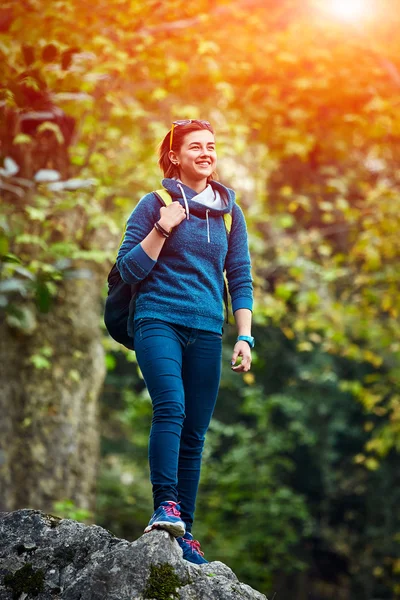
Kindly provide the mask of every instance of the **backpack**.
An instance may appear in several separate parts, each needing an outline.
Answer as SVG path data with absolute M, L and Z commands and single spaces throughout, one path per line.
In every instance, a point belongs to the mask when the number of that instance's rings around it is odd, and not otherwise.
M 134 342 L 133 338 L 128 331 L 128 323 L 132 322 L 135 308 L 136 300 L 140 285 L 140 282 L 135 284 L 128 284 L 123 281 L 118 270 L 115 262 L 108 275 L 108 293 L 105 304 L 104 315 L 104 322 L 109 333 L 112 338 L 123 345 L 130 350 L 134 350 Z M 168 206 L 173 201 L 169 193 L 164 188 L 153 192 L 163 206 Z M 231 213 L 223 214 L 227 235 L 229 236 L 232 223 L 232 217 Z M 226 311 L 226 321 L 228 324 L 228 294 L 226 281 L 224 276 L 224 303 Z M 120 242 L 120 246 L 124 240 L 125 230 Z

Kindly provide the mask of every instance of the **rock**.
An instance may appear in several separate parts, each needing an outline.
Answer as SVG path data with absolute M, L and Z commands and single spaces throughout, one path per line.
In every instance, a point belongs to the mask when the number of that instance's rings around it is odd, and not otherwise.
M 132 543 L 115 537 L 108 531 L 96 525 L 88 526 L 69 519 L 62 519 L 31 508 L 0 514 L 0 600 L 106 600 L 166 600 L 170 598 L 181 600 L 267 600 L 265 596 L 239 581 L 230 568 L 218 561 L 198 566 L 183 560 L 181 550 L 174 538 L 164 531 L 151 531 Z

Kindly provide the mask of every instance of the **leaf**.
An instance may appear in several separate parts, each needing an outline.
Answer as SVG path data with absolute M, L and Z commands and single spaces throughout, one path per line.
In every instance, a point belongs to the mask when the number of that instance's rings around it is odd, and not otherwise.
M 19 274 L 23 277 L 33 281 L 35 280 L 35 275 L 29 270 L 23 266 L 21 265 L 16 265 L 13 269 L 14 272 Z
M 43 209 L 27 206 L 25 210 L 26 210 L 27 215 L 28 214 L 31 221 L 39 221 L 41 222 L 45 220 L 47 216 L 47 211 Z
M 51 365 L 50 361 L 44 356 L 40 354 L 35 354 L 30 357 L 29 362 L 34 365 L 35 368 L 41 370 L 46 369 L 50 369 Z
M 7 156 L 4 160 L 4 167 L 0 169 L 0 175 L 2 175 L 6 177 L 10 177 L 14 175 L 19 172 L 19 167 L 15 160 Z
M 117 363 L 116 359 L 113 354 L 107 353 L 105 356 L 105 363 L 107 371 L 113 371 L 115 368 Z
M 26 234 L 17 235 L 15 239 L 15 241 L 19 244 L 29 244 L 36 245 L 45 250 L 47 249 L 47 245 L 45 241 L 40 237 L 36 235 L 32 235 L 28 233 L 24 233 Z
M 87 179 L 81 179 L 76 178 L 49 184 L 48 187 L 51 191 L 73 190 L 88 188 L 93 186 L 96 184 L 97 180 L 93 178 Z
M 76 54 L 80 52 L 79 48 L 69 48 L 69 49 L 63 52 L 61 56 L 61 65 L 63 70 L 67 70 L 71 65 L 74 54 Z
M 60 92 L 53 95 L 55 100 L 60 102 L 67 101 L 84 102 L 88 101 L 93 102 L 94 99 L 92 95 L 84 92 Z
M 60 145 L 64 144 L 65 141 L 64 136 L 58 124 L 49 121 L 45 121 L 37 128 L 37 132 L 40 133 L 47 131 L 54 133 L 54 135 L 57 141 Z
M 27 294 L 28 288 L 27 283 L 19 279 L 15 278 L 11 278 L 0 282 L 0 291 L 2 294 L 7 293 L 13 293 L 17 292 L 24 296 Z
M 23 133 L 19 133 L 14 137 L 13 142 L 14 145 L 19 145 L 28 144 L 32 143 L 33 139 L 31 136 Z
M 25 193 L 23 189 L 19 187 L 5 182 L 0 180 L 0 189 L 3 189 L 10 192 L 14 194 L 20 198 L 23 198 Z
M 42 57 L 43 61 L 48 63 L 53 62 L 55 61 L 58 56 L 58 49 L 56 45 L 52 43 L 50 43 L 45 46 L 42 51 Z
M 79 371 L 76 369 L 71 369 L 69 372 L 68 377 L 73 381 L 78 383 L 81 379 L 81 377 Z
M 40 169 L 40 170 L 36 172 L 34 176 L 34 180 L 39 183 L 44 182 L 53 182 L 58 181 L 61 177 L 60 173 L 57 171 L 53 169 Z
M 284 229 L 289 228 L 293 226 L 295 221 L 293 215 L 289 214 L 279 214 L 277 218 L 277 222 L 278 226 L 284 228 Z
M 67 279 L 93 279 L 94 275 L 92 270 L 88 269 L 80 268 L 82 269 L 69 269 L 65 271 L 64 278 Z M 101 258 L 96 262 L 102 262 L 103 259 L 104 261 L 104 256 L 102 253 L 102 260 Z M 93 259 L 96 260 L 96 258 Z
M 42 313 L 46 313 L 50 310 L 52 299 L 52 295 L 50 292 L 48 284 L 45 282 L 39 282 L 36 286 L 36 292 L 35 297 L 37 306 Z
M 27 44 L 23 44 L 22 47 L 22 52 L 25 64 L 29 66 L 33 64 L 35 60 L 35 51 L 33 46 Z
M 2 10 L 0 13 L 0 32 L 3 33 L 7 32 L 11 26 L 14 20 L 14 12 L 11 7 L 7 10 Z
M 41 82 L 35 77 L 31 75 L 27 75 L 22 79 L 21 83 L 27 88 L 29 88 L 32 90 L 39 92 L 41 88 Z
M 6 321 L 9 326 L 13 328 L 21 330 L 25 333 L 29 335 L 33 333 L 37 326 L 36 316 L 34 311 L 31 307 L 27 306 L 20 306 L 10 305 L 8 308 L 8 312 L 6 316 Z

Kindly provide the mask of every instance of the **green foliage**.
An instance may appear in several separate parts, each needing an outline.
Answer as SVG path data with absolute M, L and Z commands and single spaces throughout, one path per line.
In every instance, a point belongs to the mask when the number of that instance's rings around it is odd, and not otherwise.
M 80 508 L 70 499 L 65 499 L 65 500 L 54 502 L 53 506 L 53 510 L 57 513 L 58 516 L 66 519 L 70 519 L 78 521 L 85 523 L 93 523 L 93 516 L 92 512 L 86 509 Z

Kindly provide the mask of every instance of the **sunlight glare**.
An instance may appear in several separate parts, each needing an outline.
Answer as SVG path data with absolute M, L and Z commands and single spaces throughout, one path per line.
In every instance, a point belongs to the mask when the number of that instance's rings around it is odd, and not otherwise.
M 328 10 L 337 17 L 345 20 L 352 21 L 365 17 L 368 13 L 368 0 L 328 0 Z

